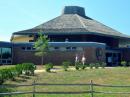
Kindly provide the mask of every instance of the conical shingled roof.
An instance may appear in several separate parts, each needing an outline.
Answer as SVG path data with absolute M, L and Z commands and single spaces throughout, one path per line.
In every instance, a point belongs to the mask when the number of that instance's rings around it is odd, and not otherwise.
M 129 38 L 129 36 L 123 34 L 103 24 L 97 21 L 86 16 L 85 17 L 85 12 L 84 8 L 76 6 L 66 6 L 63 11 L 62 15 L 59 16 L 47 22 L 33 28 L 28 30 L 20 31 L 13 34 L 20 33 L 34 33 L 32 32 L 36 33 L 36 31 L 41 30 L 39 29 L 43 30 L 44 33 L 51 34 L 68 34 L 66 33 L 71 34 L 95 34 L 102 35 L 113 36 Z

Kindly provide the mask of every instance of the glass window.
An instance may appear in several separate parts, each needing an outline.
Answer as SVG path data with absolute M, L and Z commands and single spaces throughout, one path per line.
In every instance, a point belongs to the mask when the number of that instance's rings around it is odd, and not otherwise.
M 33 35 L 29 35 L 29 37 L 33 37 Z
M 22 47 L 22 50 L 27 51 L 32 51 L 37 50 L 33 47 Z
M 11 60 L 7 60 L 7 63 L 10 64 L 11 62 Z
M 1 51 L 1 47 L 0 50 L 0 60 L 1 58 L 1 54 L 2 56 Z
M 12 53 L 11 48 L 2 48 L 2 53 L 1 51 L 2 59 L 8 59 L 12 58 Z
M 58 47 L 54 47 L 55 50 L 58 50 L 60 48 Z
M 22 50 L 25 50 L 25 47 L 22 47 Z
M 6 60 L 2 60 L 2 63 L 5 64 L 6 64 Z
M 31 47 L 27 47 L 27 50 L 31 50 Z
M 32 50 L 36 50 L 36 48 L 32 47 Z
M 67 50 L 71 50 L 71 47 L 66 47 Z
M 72 50 L 76 50 L 76 47 L 72 47 Z

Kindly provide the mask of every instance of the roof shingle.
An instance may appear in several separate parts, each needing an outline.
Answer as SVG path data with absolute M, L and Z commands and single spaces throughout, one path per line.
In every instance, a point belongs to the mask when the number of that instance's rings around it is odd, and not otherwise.
M 17 32 L 13 34 L 22 33 L 35 33 L 39 30 L 43 30 L 43 33 L 49 33 L 47 34 L 51 33 L 55 34 L 56 33 L 63 34 L 67 33 L 70 34 L 68 33 L 75 34 L 96 34 L 103 35 L 114 36 L 121 37 L 130 38 L 130 37 L 119 32 L 99 22 L 86 16 L 84 16 L 80 15 L 78 11 L 77 13 L 79 14 L 71 14 L 70 13 L 72 11 L 76 11 L 75 12 L 79 9 L 78 8 L 78 7 L 75 6 L 74 6 L 73 5 L 71 10 L 69 13 L 69 15 L 67 12 L 47 22 L 35 27 L 31 29 L 26 30 Z M 79 7 L 81 9 L 82 9 L 81 13 L 82 12 L 84 12 L 82 7 Z M 76 9 L 73 10 L 73 8 L 76 8 Z M 69 7 L 68 9 L 70 9 Z M 65 9 L 64 11 L 66 11 Z

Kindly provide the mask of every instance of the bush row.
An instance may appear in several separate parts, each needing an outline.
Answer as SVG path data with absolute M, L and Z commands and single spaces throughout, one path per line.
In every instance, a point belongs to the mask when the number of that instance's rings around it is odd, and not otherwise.
M 83 64 L 80 62 L 76 62 L 75 64 L 75 68 L 76 70 L 83 69 L 83 70 L 88 67 L 91 69 L 95 68 L 98 69 L 100 67 L 105 68 L 106 67 L 106 63 L 104 62 L 93 63 L 87 64 Z
M 90 69 L 94 68 L 98 69 L 100 67 L 105 68 L 106 67 L 106 63 L 105 62 L 93 63 L 88 64 L 84 64 L 80 62 L 76 62 L 75 64 L 75 68 L 76 70 L 83 69 L 83 70 L 88 67 L 90 67 Z M 67 70 L 71 64 L 71 62 L 67 61 L 66 61 L 62 63 L 62 66 L 65 71 L 67 71 Z
M 75 69 L 77 70 L 84 69 L 88 67 L 91 69 L 95 68 L 98 69 L 100 67 L 105 68 L 106 67 L 106 63 L 105 62 L 93 63 L 87 64 L 83 64 L 80 62 L 76 62 L 75 65 Z M 65 61 L 63 62 L 62 63 L 62 67 L 64 71 L 67 71 L 70 65 L 71 67 L 72 63 L 69 61 Z M 46 72 L 51 72 L 52 67 L 53 69 L 53 64 L 51 63 L 47 63 L 49 64 L 45 64 L 45 68 Z
M 128 61 L 121 61 L 121 64 L 120 62 L 121 66 L 126 67 L 130 67 L 130 62 Z
M 32 63 L 24 63 L 22 64 L 17 64 L 17 65 L 13 67 L 9 67 L 4 69 L 0 69 L 0 84 L 1 84 L 5 81 L 9 79 L 14 80 L 16 76 L 20 76 L 21 74 L 30 75 L 34 75 L 34 71 L 36 68 L 36 66 Z

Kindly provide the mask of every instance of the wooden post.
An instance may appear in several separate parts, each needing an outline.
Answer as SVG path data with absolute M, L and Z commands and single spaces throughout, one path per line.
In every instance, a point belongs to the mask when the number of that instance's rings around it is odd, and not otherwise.
M 94 92 L 93 85 L 93 81 L 91 79 L 90 84 L 90 85 L 91 97 L 94 97 Z
M 33 86 L 33 97 L 35 97 L 35 81 L 34 79 Z

